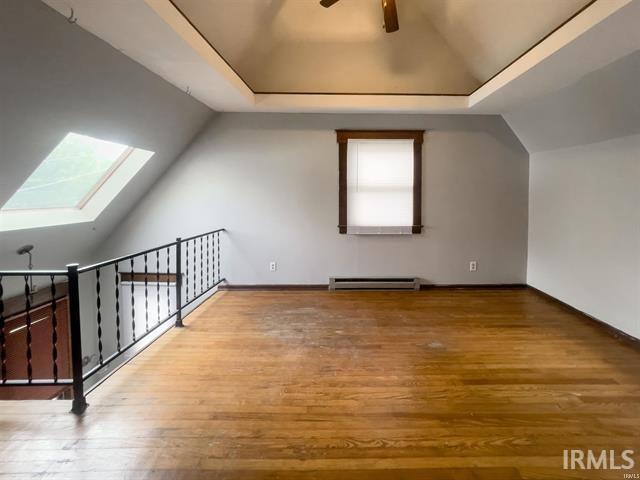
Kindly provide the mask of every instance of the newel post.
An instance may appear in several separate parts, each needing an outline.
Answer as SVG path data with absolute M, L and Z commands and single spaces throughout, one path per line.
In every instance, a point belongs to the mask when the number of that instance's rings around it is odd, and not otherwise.
M 79 284 L 78 264 L 67 265 L 68 287 L 69 311 L 71 346 L 71 361 L 73 380 L 73 399 L 71 412 L 75 414 L 81 414 L 87 409 L 87 404 L 84 392 L 82 356 L 81 321 L 80 315 Z

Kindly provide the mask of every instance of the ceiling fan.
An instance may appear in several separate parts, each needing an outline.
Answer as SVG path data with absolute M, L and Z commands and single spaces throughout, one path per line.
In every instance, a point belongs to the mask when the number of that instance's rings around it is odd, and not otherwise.
M 399 30 L 399 26 L 396 5 L 394 0 L 382 0 L 382 5 L 384 20 L 384 26 L 387 33 L 395 32 L 395 31 Z M 320 4 L 324 7 L 329 8 L 340 0 L 320 0 Z

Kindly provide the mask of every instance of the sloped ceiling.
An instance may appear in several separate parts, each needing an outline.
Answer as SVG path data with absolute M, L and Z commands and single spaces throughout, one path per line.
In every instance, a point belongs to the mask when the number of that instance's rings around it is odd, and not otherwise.
M 579 0 L 440 0 L 413 0 L 410 4 L 416 7 L 459 56 L 473 75 L 482 83 L 486 81 L 572 16 L 591 2 Z
M 325 10 L 314 0 L 246 0 L 235 2 L 220 0 L 171 0 L 174 4 L 255 93 L 272 92 L 430 94 L 468 94 L 589 3 L 589 0 L 460 0 L 401 0 L 397 1 L 400 30 L 390 35 L 383 30 L 380 2 L 368 0 L 343 0 Z
M 15 256 L 15 249 L 26 243 L 35 244 L 35 268 L 59 267 L 68 262 L 85 261 L 90 250 L 108 235 L 213 115 L 211 110 L 91 34 L 75 25 L 71 25 L 59 14 L 39 0 L 1 0 L 0 5 L 0 63 L 3 67 L 0 84 L 0 206 L 9 198 L 67 133 L 72 131 L 157 152 L 94 222 L 0 233 L 0 265 L 10 268 L 24 265 L 24 257 Z
M 477 113 L 484 114 L 501 113 L 536 96 L 551 92 L 637 49 L 640 44 L 640 0 L 559 0 L 398 0 L 401 32 L 383 33 L 380 3 L 376 0 L 342 0 L 329 9 L 321 8 L 315 0 L 174 0 L 185 7 L 203 11 L 199 21 L 203 30 L 209 29 L 210 42 L 170 0 L 42 0 L 67 18 L 72 7 L 77 23 L 138 62 L 218 111 L 311 112 Z M 506 63 L 510 64 L 469 94 L 413 94 L 415 89 L 449 91 L 476 85 Z M 253 74 L 264 88 L 291 88 L 295 93 L 254 92 L 246 83 Z M 530 49 L 531 44 L 583 6 L 580 12 Z M 334 93 L 302 92 L 304 86 Z M 234 59 L 233 69 L 217 50 Z
M 530 153 L 552 150 L 599 142 L 640 133 L 640 51 L 636 51 L 584 77 L 577 82 L 550 94 L 537 98 L 518 108 L 506 113 L 504 117 L 524 145 Z

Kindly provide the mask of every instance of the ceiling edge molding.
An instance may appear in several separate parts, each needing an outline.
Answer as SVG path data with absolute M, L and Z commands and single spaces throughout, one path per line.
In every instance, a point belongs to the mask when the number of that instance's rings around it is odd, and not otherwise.
M 169 0 L 144 0 L 148 6 L 152 8 L 195 52 L 239 91 L 248 102 L 253 102 L 254 93 L 250 88 L 243 80 L 194 27 Z
M 597 0 L 589 5 L 559 28 L 554 31 L 495 76 L 472 93 L 469 97 L 469 106 L 472 107 L 496 92 L 503 87 L 566 46 L 577 38 L 608 17 L 633 1 L 634 0 Z
M 443 95 L 422 95 L 418 96 L 404 95 L 359 95 L 337 94 L 255 94 L 255 109 L 259 111 L 271 112 L 284 111 L 291 112 L 320 111 L 334 113 L 364 112 L 407 113 L 465 113 L 469 106 L 469 97 L 464 95 L 455 96 Z
M 43 0 L 66 16 L 66 4 L 78 6 L 80 26 L 99 36 L 166 80 L 182 89 L 187 85 L 192 95 L 216 111 L 239 112 L 282 112 L 352 113 L 364 112 L 429 114 L 434 113 L 485 114 L 503 114 L 521 102 L 558 89 L 601 67 L 603 59 L 615 59 L 625 54 L 635 40 L 630 24 L 640 18 L 640 0 L 596 0 L 525 53 L 493 78 L 469 95 L 342 94 L 264 93 L 254 92 L 198 31 L 169 0 L 130 0 L 131 9 L 123 11 L 111 2 L 86 2 L 79 0 Z M 599 58 L 590 60 L 594 40 L 601 43 Z M 162 48 L 167 48 L 170 61 L 162 61 Z M 147 23 L 153 25 L 153 32 L 141 32 Z M 621 17 L 632 17 L 625 21 Z

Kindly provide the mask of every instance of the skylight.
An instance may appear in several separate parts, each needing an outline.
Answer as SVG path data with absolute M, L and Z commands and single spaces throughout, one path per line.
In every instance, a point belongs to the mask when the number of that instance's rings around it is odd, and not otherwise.
M 2 208 L 2 210 L 28 210 L 50 208 L 81 208 L 106 179 L 127 157 L 134 150 L 127 146 L 73 133 L 69 133 L 44 160 L 19 189 Z
M 154 152 L 70 132 L 62 140 L 40 164 L 7 202 L 0 209 L 0 232 L 16 230 L 95 221 L 97 218 L 154 154 Z

